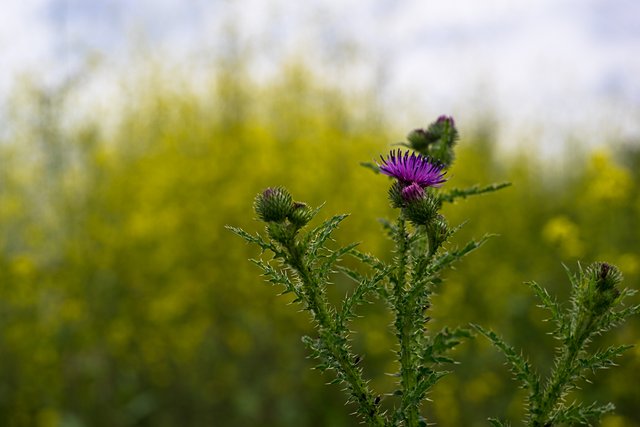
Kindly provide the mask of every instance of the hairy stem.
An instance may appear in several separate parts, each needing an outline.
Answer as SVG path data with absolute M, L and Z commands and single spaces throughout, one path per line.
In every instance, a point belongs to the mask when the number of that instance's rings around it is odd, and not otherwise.
M 591 330 L 594 320 L 593 315 L 586 313 L 581 313 L 579 319 L 576 323 L 570 339 L 566 343 L 562 353 L 559 357 L 554 370 L 543 395 L 539 411 L 531 420 L 530 425 L 533 427 L 551 427 L 552 424 L 549 419 L 554 409 L 562 398 L 565 392 L 566 388 L 570 383 L 576 360 L 585 343 L 591 334 Z
M 417 385 L 417 370 L 414 345 L 415 335 L 412 327 L 411 310 L 411 300 L 407 298 L 406 282 L 407 278 L 407 265 L 409 254 L 409 240 L 407 235 L 405 219 L 401 214 L 398 221 L 396 246 L 398 252 L 396 273 L 394 279 L 394 291 L 396 316 L 395 325 L 400 345 L 400 351 L 402 398 L 400 411 L 406 418 L 406 426 L 416 426 L 420 418 L 418 407 L 413 400 L 414 392 Z
M 356 365 L 355 358 L 342 343 L 347 340 L 337 328 L 335 322 L 327 308 L 327 302 L 317 278 L 303 260 L 300 248 L 291 243 L 287 247 L 290 257 L 290 264 L 298 274 L 303 284 L 305 299 L 311 313 L 318 326 L 318 330 L 322 340 L 335 359 L 343 375 L 345 381 L 349 383 L 353 396 L 360 406 L 362 415 L 371 426 L 386 426 L 385 418 L 380 414 L 380 408 L 361 375 L 361 371 Z

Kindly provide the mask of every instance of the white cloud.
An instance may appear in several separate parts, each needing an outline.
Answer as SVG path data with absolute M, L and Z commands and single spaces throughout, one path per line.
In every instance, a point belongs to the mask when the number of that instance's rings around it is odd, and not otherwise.
M 228 48 L 224 32 L 233 26 L 240 43 L 253 51 L 261 73 L 275 70 L 273 64 L 294 53 L 304 52 L 308 60 L 342 84 L 378 84 L 390 111 L 399 111 L 408 97 L 427 113 L 437 109 L 465 113 L 484 102 L 517 126 L 532 119 L 569 128 L 591 121 L 594 114 L 616 116 L 605 120 L 631 122 L 622 115 L 636 114 L 640 104 L 640 55 L 634 54 L 640 51 L 640 2 L 629 0 L 454 0 L 448 2 L 331 0 L 299 2 L 284 0 L 140 0 L 133 2 L 126 0 L 25 0 L 8 3 L 0 17 L 0 98 L 8 89 L 12 77 L 22 70 L 56 69 L 69 71 L 86 52 L 97 51 L 120 67 L 134 60 L 131 40 L 141 39 L 150 50 L 175 62 L 211 57 L 210 52 Z
M 14 79 L 20 74 L 29 71 L 42 73 L 44 77 L 46 66 L 52 59 L 52 43 L 53 35 L 43 16 L 46 0 L 23 0 L 3 3 L 0 15 L 0 95 L 7 92 L 13 83 Z

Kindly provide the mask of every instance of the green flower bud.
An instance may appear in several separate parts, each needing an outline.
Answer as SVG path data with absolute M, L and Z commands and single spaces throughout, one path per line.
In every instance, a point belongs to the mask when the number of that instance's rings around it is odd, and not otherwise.
M 283 187 L 271 187 L 266 189 L 256 197 L 254 204 L 255 211 L 260 219 L 266 222 L 279 222 L 285 220 L 292 211 L 294 207 L 292 198 L 289 192 Z
M 393 208 L 401 208 L 405 206 L 405 201 L 402 195 L 403 186 L 399 181 L 395 181 L 389 189 L 388 194 L 391 204 Z
M 622 273 L 614 266 L 604 262 L 596 262 L 589 266 L 586 271 L 586 276 L 590 286 L 592 306 L 596 314 L 601 314 L 613 306 L 620 293 L 616 286 L 622 282 Z
M 407 134 L 407 139 L 410 144 L 410 147 L 417 151 L 421 152 L 425 149 L 430 145 L 438 141 L 438 136 L 433 133 L 429 133 L 423 129 L 416 129 Z
M 288 218 L 292 224 L 299 228 L 305 226 L 313 217 L 313 210 L 306 204 L 302 202 L 294 202 L 293 209 L 288 216 Z
M 456 128 L 454 118 L 442 115 L 425 129 L 416 129 L 407 135 L 410 147 L 424 155 L 428 156 L 448 168 L 453 162 L 454 158 L 453 147 L 457 141 L 459 136 Z
M 458 134 L 453 117 L 442 115 L 433 123 L 429 126 L 426 132 L 428 134 L 440 141 L 444 146 L 453 147 L 458 138 Z
M 597 289 L 602 292 L 612 289 L 618 284 L 622 282 L 622 275 L 618 268 L 605 262 L 597 262 L 589 266 L 587 270 L 588 276 L 595 280 Z
M 439 207 L 439 202 L 435 197 L 427 192 L 425 192 L 423 197 L 421 198 L 412 199 L 406 202 L 406 207 L 404 208 L 404 212 L 407 218 L 415 225 L 429 225 L 436 217 Z

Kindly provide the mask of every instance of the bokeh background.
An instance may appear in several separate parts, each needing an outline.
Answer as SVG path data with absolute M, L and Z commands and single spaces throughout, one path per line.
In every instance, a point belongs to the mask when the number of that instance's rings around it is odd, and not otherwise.
M 633 0 L 437 2 L 407 1 L 224 1 L 26 0 L 4 2 L 0 12 L 0 424 L 8 426 L 357 426 L 338 387 L 323 385 L 332 378 L 314 371 L 299 336 L 311 332 L 307 316 L 265 284 L 247 259 L 260 254 L 223 228 L 226 223 L 258 231 L 251 205 L 254 195 L 267 185 L 286 185 L 297 198 L 316 206 L 326 201 L 322 214 L 353 213 L 336 235 L 338 243 L 361 241 L 363 249 L 388 259 L 390 246 L 380 231 L 377 218 L 393 215 L 386 199 L 387 180 L 358 165 L 386 151 L 412 128 L 425 126 L 442 113 L 454 115 L 462 135 L 449 186 L 511 181 L 513 187 L 446 207 L 450 223 L 469 221 L 451 245 L 491 232 L 499 235 L 451 270 L 434 302 L 434 327 L 475 322 L 495 329 L 528 355 L 542 373 L 549 371 L 553 355 L 550 324 L 523 282 L 535 279 L 564 301 L 569 290 L 563 267 L 604 259 L 621 267 L 628 287 L 640 288 L 640 5 Z M 460 364 L 435 389 L 424 413 L 440 426 L 483 426 L 487 417 L 504 415 L 518 424 L 521 394 L 498 353 L 479 337 L 455 350 Z M 620 368 L 600 372 L 570 398 L 615 402 L 618 411 L 602 419 L 604 427 L 640 426 L 640 345 L 620 359 Z M 367 354 L 364 367 L 382 393 L 392 389 L 385 372 L 394 370 L 390 320 L 383 307 L 373 304 L 356 324 L 355 348 Z M 640 343 L 640 319 L 635 319 L 594 344 Z M 338 276 L 332 294 L 339 297 L 350 288 Z

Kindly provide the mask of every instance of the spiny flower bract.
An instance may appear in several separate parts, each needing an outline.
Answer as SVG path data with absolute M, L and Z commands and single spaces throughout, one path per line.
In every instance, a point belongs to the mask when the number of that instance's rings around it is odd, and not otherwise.
M 284 187 L 269 187 L 257 196 L 254 202 L 254 208 L 260 219 L 266 222 L 279 222 L 284 220 L 290 214 L 294 207 L 294 203 L 290 194 Z
M 428 157 L 406 151 L 404 155 L 400 149 L 396 151 L 391 151 L 385 160 L 381 155 L 382 163 L 378 165 L 381 173 L 395 178 L 404 186 L 409 186 L 415 183 L 422 188 L 431 187 L 438 187 L 447 180 L 444 178 L 445 172 L 441 164 L 434 162 Z

